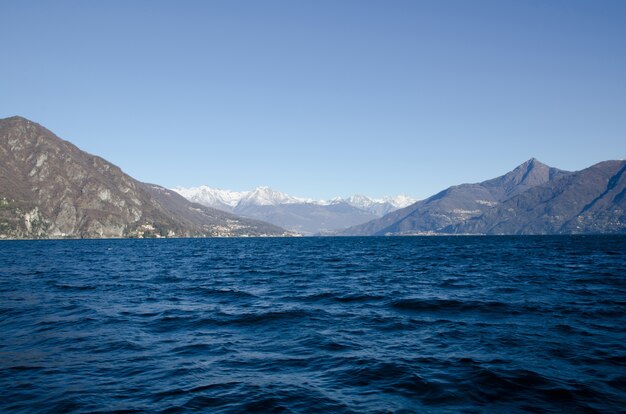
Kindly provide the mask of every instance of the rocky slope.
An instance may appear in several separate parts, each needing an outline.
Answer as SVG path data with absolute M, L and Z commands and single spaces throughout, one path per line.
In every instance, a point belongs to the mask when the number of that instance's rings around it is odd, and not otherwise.
M 124 173 L 116 166 L 99 157 L 84 152 L 69 142 L 62 140 L 40 125 L 20 117 L 0 119 L 0 238 L 51 238 L 70 237 L 74 238 L 121 237 L 184 237 L 284 235 L 285 230 L 267 223 L 241 218 L 231 214 L 190 202 L 178 194 L 160 186 L 139 182 Z
M 531 188 L 551 182 L 570 173 L 550 167 L 533 158 L 527 161 L 505 175 L 479 183 L 457 185 L 449 188 L 431 197 L 367 223 L 347 229 L 340 235 L 376 235 L 399 234 L 423 234 L 440 233 L 451 227 L 483 214 L 503 202 Z
M 566 234 L 589 233 L 626 233 L 626 160 L 601 162 L 588 168 L 527 190 L 509 199 L 479 216 L 443 230 L 448 233 L 511 234 Z

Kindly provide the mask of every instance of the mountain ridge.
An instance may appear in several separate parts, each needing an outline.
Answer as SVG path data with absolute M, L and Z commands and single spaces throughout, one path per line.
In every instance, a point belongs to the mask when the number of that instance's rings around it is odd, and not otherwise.
M 384 197 L 376 199 L 357 194 L 346 198 L 339 197 L 328 200 L 316 200 L 309 198 L 291 196 L 266 186 L 258 187 L 252 190 L 239 192 L 230 190 L 218 189 L 205 186 L 186 188 L 179 187 L 172 189 L 190 200 L 211 207 L 234 213 L 242 216 L 266 221 L 287 229 L 307 235 L 322 234 L 365 222 L 395 210 L 400 206 L 410 204 L 413 200 L 407 196 Z
M 329 199 L 316 199 L 294 196 L 275 190 L 268 186 L 260 186 L 248 191 L 237 191 L 218 188 L 203 185 L 195 187 L 175 187 L 171 189 L 177 192 L 190 200 L 201 203 L 208 203 L 223 204 L 231 207 L 235 207 L 240 203 L 259 205 L 270 205 L 304 203 L 323 205 L 335 204 L 345 202 L 355 207 L 367 209 L 373 206 L 383 205 L 388 208 L 402 208 L 416 201 L 406 195 L 390 196 L 386 196 L 378 198 L 369 197 L 361 194 L 355 194 L 348 197 L 337 197 Z
M 482 214 L 503 201 L 537 185 L 553 180 L 560 176 L 569 174 L 569 172 L 550 167 L 533 158 L 531 158 L 510 171 L 498 177 L 477 183 L 469 183 L 451 186 L 428 198 L 369 222 L 347 229 L 338 235 L 375 235 L 398 234 L 431 234 L 439 232 L 446 228 Z
M 0 119 L 0 238 L 87 238 L 110 237 L 195 237 L 261 235 L 287 235 L 285 231 L 279 227 L 258 221 L 240 218 L 234 215 L 189 202 L 181 196 L 160 186 L 140 182 L 127 175 L 117 166 L 98 156 L 86 153 L 70 142 L 63 140 L 41 125 L 19 116 Z
M 177 237 L 250 236 L 288 236 L 297 234 L 354 235 L 487 234 L 541 234 L 626 233 L 626 160 L 610 160 L 601 162 L 579 171 L 571 172 L 549 167 L 533 157 L 503 175 L 485 181 L 452 186 L 430 197 L 399 208 L 413 200 L 403 196 L 374 199 L 360 195 L 328 200 L 315 200 L 292 196 L 264 186 L 244 193 L 199 186 L 190 190 L 205 189 L 210 203 L 222 203 L 224 209 L 217 209 L 188 200 L 180 194 L 184 189 L 168 189 L 155 184 L 143 183 L 127 175 L 117 166 L 98 156 L 87 153 L 38 124 L 19 116 L 0 119 L 0 238 Z
M 626 232 L 626 160 L 608 160 L 596 164 L 558 179 L 550 183 L 537 186 L 510 198 L 500 205 L 481 216 L 450 227 L 445 230 L 451 233 L 467 234 L 565 234 L 588 233 L 619 233 Z

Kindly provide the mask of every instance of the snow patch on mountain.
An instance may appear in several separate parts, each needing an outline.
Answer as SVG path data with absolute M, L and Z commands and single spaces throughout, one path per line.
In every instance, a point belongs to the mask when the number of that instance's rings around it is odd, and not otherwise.
M 236 207 L 239 202 L 249 192 L 240 192 L 229 190 L 207 187 L 209 186 L 198 186 L 200 187 L 186 188 L 179 187 L 171 189 L 191 201 L 208 206 L 212 206 L 218 208 L 228 207 L 232 208 Z
M 262 206 L 268 206 L 286 204 L 295 204 L 312 202 L 312 200 L 291 196 L 281 192 L 272 189 L 266 186 L 258 187 L 253 190 L 248 192 L 240 199 L 239 204 Z
M 317 200 L 289 195 L 272 189 L 266 186 L 258 187 L 250 191 L 236 191 L 202 186 L 189 188 L 179 187 L 172 189 L 189 200 L 201 204 L 230 211 L 246 206 L 275 206 L 289 204 L 311 204 L 325 206 L 344 203 L 356 208 L 381 216 L 390 212 L 412 204 L 417 201 L 406 195 L 390 196 L 379 198 L 372 198 L 358 194 L 346 198 L 338 197 L 327 200 Z

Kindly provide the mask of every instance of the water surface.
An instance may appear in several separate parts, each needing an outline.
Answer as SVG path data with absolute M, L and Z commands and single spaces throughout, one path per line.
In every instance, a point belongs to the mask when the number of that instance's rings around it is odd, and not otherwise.
M 21 241 L 0 242 L 0 412 L 92 412 L 96 411 L 178 412 L 335 412 L 339 413 L 388 412 L 619 412 L 626 408 L 626 237 L 457 237 Z

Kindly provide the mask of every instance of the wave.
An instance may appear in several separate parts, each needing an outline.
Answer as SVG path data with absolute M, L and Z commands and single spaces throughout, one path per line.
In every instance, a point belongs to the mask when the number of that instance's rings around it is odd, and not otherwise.
M 626 255 L 603 252 L 626 252 L 626 237 L 588 238 L 459 238 L 317 238 L 257 240 L 192 239 L 149 241 L 2 242 L 0 261 L 0 412 L 324 412 L 343 413 L 430 412 L 621 412 L 626 405 L 625 280 L 622 270 Z M 93 253 L 115 249 L 104 257 Z
M 391 301 L 389 306 L 395 309 L 408 311 L 423 312 L 464 312 L 509 313 L 513 312 L 518 314 L 521 310 L 507 303 L 498 301 L 482 301 L 470 300 L 450 299 L 428 298 L 409 298 L 407 299 L 400 299 Z

